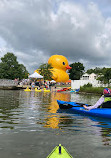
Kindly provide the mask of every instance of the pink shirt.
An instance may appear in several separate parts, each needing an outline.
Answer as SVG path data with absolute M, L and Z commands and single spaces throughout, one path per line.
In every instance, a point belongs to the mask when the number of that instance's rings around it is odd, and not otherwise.
M 100 99 L 97 101 L 95 105 L 87 107 L 86 109 L 90 110 L 93 109 L 98 108 L 104 101 L 104 96 L 102 95 Z

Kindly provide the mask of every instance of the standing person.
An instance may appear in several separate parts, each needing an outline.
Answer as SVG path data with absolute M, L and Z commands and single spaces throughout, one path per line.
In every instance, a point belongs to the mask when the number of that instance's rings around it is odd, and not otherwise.
M 38 86 L 40 90 L 41 88 L 41 83 L 39 81 Z
M 53 83 L 49 82 L 49 88 L 51 92 L 51 88 L 52 84 Z
M 106 88 L 103 90 L 103 94 L 98 101 L 97 101 L 95 105 L 91 106 L 87 107 L 89 106 L 83 105 L 83 107 L 88 110 L 94 109 L 99 107 L 104 108 L 111 108 L 111 89 L 107 88 Z
M 34 90 L 35 85 L 34 80 L 31 85 L 31 90 Z
M 49 81 L 47 81 L 47 89 L 49 89 Z
M 55 93 L 56 91 L 56 82 L 55 84 Z
M 47 83 L 48 82 L 44 81 L 44 87 L 47 88 Z

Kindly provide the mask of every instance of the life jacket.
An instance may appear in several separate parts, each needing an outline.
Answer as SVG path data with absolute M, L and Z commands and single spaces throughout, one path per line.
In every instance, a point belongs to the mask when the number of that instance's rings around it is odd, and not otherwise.
M 111 95 L 107 94 L 105 94 L 104 97 L 104 102 L 101 106 L 100 104 L 100 108 L 111 108 Z
M 104 95 L 104 102 L 111 101 L 111 95 Z

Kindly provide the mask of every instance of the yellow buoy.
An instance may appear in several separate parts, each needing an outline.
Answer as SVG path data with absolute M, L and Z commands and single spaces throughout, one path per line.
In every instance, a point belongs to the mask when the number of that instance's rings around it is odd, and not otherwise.
M 31 91 L 28 86 L 24 91 Z
M 36 93 L 37 92 L 41 92 L 43 90 L 35 88 Z
M 45 88 L 44 87 L 44 92 L 50 92 L 50 90 Z

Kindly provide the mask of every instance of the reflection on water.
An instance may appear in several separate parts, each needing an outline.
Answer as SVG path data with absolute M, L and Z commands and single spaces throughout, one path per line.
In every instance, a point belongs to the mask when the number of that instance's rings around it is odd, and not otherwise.
M 106 119 L 98 118 L 91 117 L 88 119 L 90 119 L 92 123 L 93 120 L 93 124 L 91 126 L 95 128 L 96 129 L 98 130 L 95 130 L 95 134 L 98 135 L 100 135 L 102 139 L 103 144 L 106 146 L 107 145 L 111 145 L 110 141 L 111 133 L 111 121 Z
M 75 114 L 71 114 L 60 110 L 56 100 L 73 101 L 78 102 L 82 102 L 90 104 L 94 104 L 98 99 L 100 96 L 83 95 L 77 94 L 68 93 L 68 92 L 64 93 L 60 93 L 52 92 L 54 93 L 33 92 L 15 91 L 1 90 L 0 93 L 0 133 L 2 134 L 6 132 L 8 129 L 8 133 L 9 132 L 13 130 L 16 132 L 23 131 L 46 131 L 44 130 L 49 129 L 62 130 L 60 131 L 67 135 L 72 135 L 76 133 L 81 136 L 81 133 L 85 133 L 87 135 L 95 135 L 101 137 L 101 142 L 106 146 L 110 146 L 111 144 L 111 124 L 110 120 L 99 119 L 88 117 L 83 116 Z
M 60 100 L 65 100 L 65 101 L 69 100 L 70 102 L 70 94 L 68 93 L 52 93 L 51 97 L 51 101 L 48 107 L 46 108 L 48 108 L 48 112 L 53 113 L 50 115 L 51 114 L 47 115 L 47 117 L 46 122 L 44 126 L 45 127 L 55 128 L 59 128 L 59 126 L 60 120 L 59 115 L 56 114 L 56 113 L 59 108 L 58 104 L 57 103 L 57 99 Z
M 12 112 L 14 109 L 18 109 L 19 107 L 19 100 L 18 98 L 19 94 L 18 92 L 14 93 L 14 91 L 0 91 L 0 128 L 8 128 L 13 129 L 13 125 L 11 124 L 16 124 L 18 123 L 13 120 L 18 119 L 18 118 L 17 114 L 18 116 L 20 112 L 20 110 L 18 114 L 16 112 L 16 114 Z

